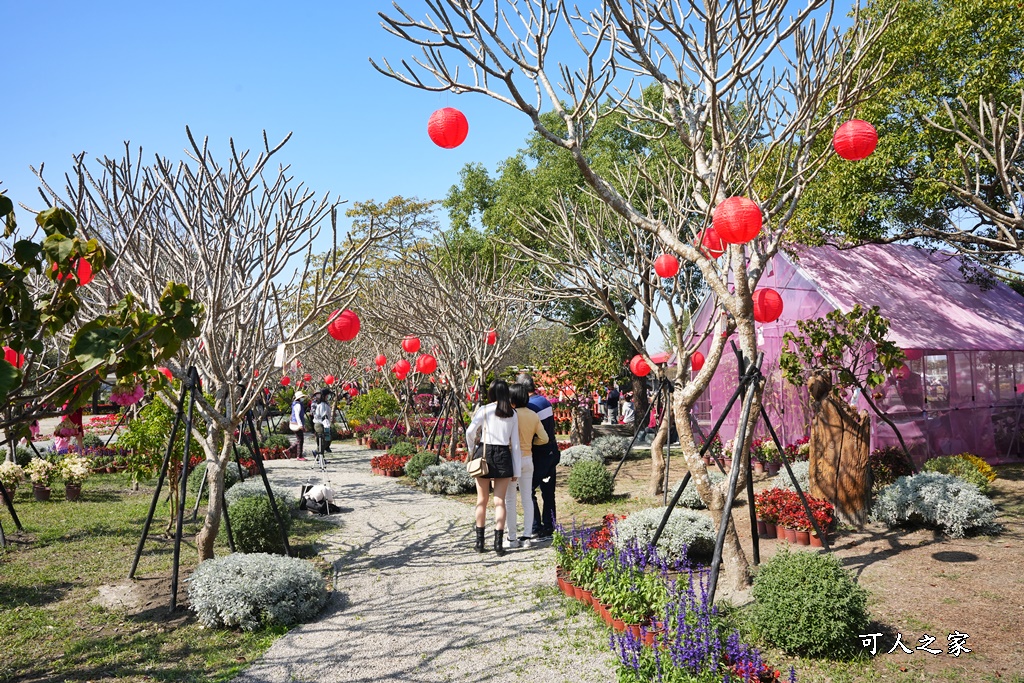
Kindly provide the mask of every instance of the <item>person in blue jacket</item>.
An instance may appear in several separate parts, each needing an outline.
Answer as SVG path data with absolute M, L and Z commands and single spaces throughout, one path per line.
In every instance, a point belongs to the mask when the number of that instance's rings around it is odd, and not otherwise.
M 556 484 L 556 467 L 560 460 L 560 452 L 557 445 L 552 405 L 544 396 L 537 394 L 535 385 L 531 377 L 524 373 L 517 376 L 517 382 L 523 385 L 529 393 L 529 407 L 540 419 L 548 436 L 548 444 L 536 446 L 533 451 L 534 474 L 532 484 L 532 495 L 534 510 L 534 529 L 525 531 L 532 531 L 533 538 L 542 539 L 551 538 L 556 520 L 555 490 Z M 541 505 L 538 505 L 537 493 L 540 489 Z

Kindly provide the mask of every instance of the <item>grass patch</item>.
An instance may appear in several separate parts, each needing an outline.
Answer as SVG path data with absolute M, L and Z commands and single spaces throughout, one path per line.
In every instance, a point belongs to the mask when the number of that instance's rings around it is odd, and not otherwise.
M 168 505 L 161 500 L 136 576 L 148 589 L 147 602 L 136 609 L 108 609 L 93 603 L 103 586 L 125 582 L 152 496 L 152 487 L 131 493 L 125 474 L 95 475 L 86 482 L 79 502 L 65 502 L 62 490 L 55 486 L 51 502 L 35 503 L 29 486 L 20 487 L 14 502 L 26 532 L 22 535 L 13 534 L 13 525 L 6 511 L 0 513 L 12 547 L 0 552 L 0 643 L 0 680 L 87 680 L 115 678 L 125 681 L 227 681 L 264 652 L 287 629 L 279 628 L 250 633 L 201 628 L 190 613 L 181 609 L 172 616 L 167 611 L 173 543 L 164 533 L 169 514 Z M 333 525 L 323 520 L 301 517 L 295 520 L 290 538 L 293 550 L 298 556 L 313 557 L 321 547 L 318 541 Z M 184 579 L 198 563 L 194 539 L 202 520 L 202 508 L 198 523 L 184 525 L 178 598 L 179 605 L 187 601 Z M 219 556 L 230 553 L 223 532 L 215 550 Z

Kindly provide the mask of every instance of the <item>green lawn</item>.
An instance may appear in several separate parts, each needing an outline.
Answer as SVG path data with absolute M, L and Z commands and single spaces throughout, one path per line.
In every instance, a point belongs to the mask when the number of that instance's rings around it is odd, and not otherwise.
M 152 595 L 155 604 L 140 613 L 108 609 L 93 603 L 100 586 L 125 582 L 153 492 L 149 487 L 133 494 L 123 474 L 95 475 L 84 483 L 80 501 L 65 502 L 62 489 L 55 486 L 51 502 L 36 503 L 28 484 L 19 488 L 14 502 L 26 532 L 18 537 L 6 508 L 0 511 L 0 517 L 13 547 L 0 552 L 0 664 L 0 681 L 122 680 L 127 681 L 217 681 L 229 679 L 267 649 L 286 629 L 270 629 L 250 634 L 200 628 L 190 613 L 180 609 L 173 617 L 166 611 L 173 544 L 164 534 L 169 508 L 162 500 L 136 576 Z M 319 549 L 317 539 L 335 526 L 326 521 L 301 517 L 293 525 L 291 540 L 293 551 L 303 557 L 314 557 Z M 181 564 L 183 577 L 197 564 L 193 539 L 199 525 L 186 524 Z M 220 555 L 229 553 L 222 534 L 217 550 Z M 179 583 L 179 604 L 186 599 L 185 583 Z

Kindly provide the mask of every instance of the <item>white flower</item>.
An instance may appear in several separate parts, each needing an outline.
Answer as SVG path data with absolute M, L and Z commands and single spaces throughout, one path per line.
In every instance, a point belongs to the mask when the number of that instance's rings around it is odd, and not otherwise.
M 24 480 L 24 471 L 16 462 L 5 461 L 0 464 L 0 480 L 7 489 L 12 488 Z

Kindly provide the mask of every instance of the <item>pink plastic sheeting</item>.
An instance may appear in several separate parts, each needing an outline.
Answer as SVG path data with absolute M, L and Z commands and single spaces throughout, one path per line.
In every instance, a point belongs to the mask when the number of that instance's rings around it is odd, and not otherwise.
M 1018 461 L 1024 453 L 1024 300 L 1003 284 L 987 292 L 963 282 L 955 257 L 900 245 L 886 245 L 841 252 L 831 248 L 805 249 L 797 266 L 784 255 L 777 256 L 758 286 L 774 288 L 783 297 L 784 311 L 778 322 L 758 325 L 758 346 L 766 354 L 762 369 L 766 377 L 764 405 L 784 445 L 808 435 L 811 413 L 808 391 L 786 383 L 777 365 L 785 331 L 796 331 L 796 320 L 821 317 L 839 305 L 846 312 L 856 303 L 878 306 L 891 323 L 891 339 L 904 348 L 921 350 L 921 358 L 905 362 L 909 371 L 905 377 L 893 377 L 874 391 L 882 396 L 876 400 L 896 424 L 918 463 L 938 455 L 972 452 L 994 463 Z M 717 419 L 737 387 L 737 361 L 729 349 L 695 411 L 703 427 L 709 428 Z M 891 428 L 871 412 L 862 396 L 848 396 L 859 409 L 867 409 L 872 419 L 872 449 L 899 444 Z M 733 439 L 741 410 L 737 403 L 722 427 L 722 440 Z M 712 311 L 709 298 L 695 314 L 695 329 L 702 329 Z M 758 424 L 757 438 L 768 436 L 765 426 Z M 935 296 L 936 290 L 957 297 L 953 300 Z M 940 284 L 927 290 L 924 280 Z M 982 340 L 995 346 L 979 349 Z M 710 341 L 700 349 L 707 354 Z

